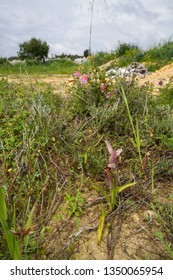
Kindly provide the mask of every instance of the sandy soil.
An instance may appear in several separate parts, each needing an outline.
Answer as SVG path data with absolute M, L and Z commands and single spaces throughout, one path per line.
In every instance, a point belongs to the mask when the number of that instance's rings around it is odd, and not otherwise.
M 103 260 L 112 259 L 116 260 L 155 259 L 167 259 L 169 257 L 164 247 L 156 236 L 156 233 L 160 227 L 155 214 L 150 207 L 150 201 L 145 200 L 138 208 L 130 209 L 128 215 L 123 215 L 123 210 L 120 211 L 109 220 L 106 224 L 100 244 L 98 244 L 98 230 L 96 226 L 98 225 L 102 209 L 101 205 L 93 206 L 87 209 L 80 218 L 74 217 L 72 219 L 60 221 L 57 218 L 53 219 L 49 225 L 53 233 L 46 237 L 45 250 L 46 252 L 45 259 L 65 259 L 90 260 Z M 173 200 L 167 199 L 173 192 L 173 184 L 168 184 L 166 192 L 165 189 L 165 185 L 160 185 L 158 184 L 152 198 L 152 201 L 159 202 L 164 200 L 165 205 L 169 201 L 170 204 Z
M 30 82 L 34 83 L 38 82 L 50 84 L 53 88 L 55 93 L 66 93 L 67 87 L 69 85 L 73 83 L 73 77 L 68 75 L 50 75 L 28 76 L 22 75 L 20 78 L 12 75 L 8 75 L 7 80 L 10 82 L 18 83 L 22 82 L 25 83 L 30 83 Z M 156 94 L 159 88 L 158 82 L 161 81 L 163 82 L 163 85 L 169 82 L 170 79 L 173 78 L 173 63 L 172 63 L 161 68 L 161 69 L 149 74 L 144 78 L 141 77 L 137 77 L 136 79 L 140 85 L 148 83 L 153 84 L 155 89 Z M 109 62 L 104 65 L 101 66 L 100 69 L 105 70 L 107 66 L 113 64 L 114 60 L 110 62 Z M 0 77 L 1 80 L 3 78 L 1 77 Z
M 140 85 L 149 83 L 153 85 L 154 87 L 154 93 L 157 94 L 159 90 L 159 82 L 161 81 L 163 82 L 163 86 L 169 82 L 172 77 L 173 79 L 173 63 L 168 65 L 167 65 L 156 71 L 152 73 L 151 73 L 144 78 L 138 77 L 136 79 Z

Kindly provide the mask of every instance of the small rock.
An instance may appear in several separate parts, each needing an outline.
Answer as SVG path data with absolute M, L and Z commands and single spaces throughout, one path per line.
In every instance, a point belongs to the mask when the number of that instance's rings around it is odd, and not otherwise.
M 143 215 L 143 219 L 144 221 L 148 221 L 152 220 L 155 216 L 155 215 L 154 211 L 150 210 L 145 210 L 147 211 L 144 211 Z
M 139 223 L 140 221 L 140 216 L 136 213 L 135 212 L 132 216 L 132 219 L 135 223 Z

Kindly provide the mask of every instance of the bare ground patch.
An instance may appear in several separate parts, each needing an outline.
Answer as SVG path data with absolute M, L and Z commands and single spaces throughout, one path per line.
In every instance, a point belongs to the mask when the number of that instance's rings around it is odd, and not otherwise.
M 89 192 L 84 196 L 88 197 L 93 194 L 96 197 L 92 200 L 87 198 L 86 205 L 91 205 L 90 207 L 86 207 L 80 217 L 73 217 L 70 219 L 59 220 L 55 217 L 50 223 L 49 225 L 53 233 L 47 235 L 45 242 L 45 252 L 44 259 L 66 259 L 89 260 L 103 260 L 112 259 L 116 260 L 145 259 L 170 259 L 164 247 L 156 236 L 156 232 L 160 229 L 160 225 L 157 220 L 155 213 L 151 210 L 150 203 L 155 202 L 164 201 L 164 203 L 171 202 L 168 198 L 173 192 L 173 185 L 168 183 L 166 189 L 164 184 L 158 184 L 154 194 L 146 195 L 145 199 L 140 199 L 131 205 L 126 201 L 119 205 L 113 212 L 108 214 L 105 220 L 103 235 L 100 244 L 98 244 L 98 226 L 100 221 L 101 211 L 104 203 L 99 200 L 95 193 Z

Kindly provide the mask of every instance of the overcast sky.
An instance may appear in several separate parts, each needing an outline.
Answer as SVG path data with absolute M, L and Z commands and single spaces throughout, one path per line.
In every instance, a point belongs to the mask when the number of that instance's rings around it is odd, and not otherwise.
M 0 57 L 7 57 L 16 55 L 19 50 L 19 43 L 30 40 L 33 37 L 39 38 L 46 41 L 50 45 L 50 54 L 61 54 L 62 52 L 68 54 L 82 54 L 85 49 L 89 47 L 89 34 L 91 19 L 91 2 L 94 0 L 0 0 Z M 165 39 L 173 38 L 173 0 L 95 0 L 94 5 L 92 37 L 92 41 L 91 48 L 93 52 L 98 51 L 107 51 L 115 49 L 119 42 L 133 43 L 137 44 L 144 49 L 151 47 Z

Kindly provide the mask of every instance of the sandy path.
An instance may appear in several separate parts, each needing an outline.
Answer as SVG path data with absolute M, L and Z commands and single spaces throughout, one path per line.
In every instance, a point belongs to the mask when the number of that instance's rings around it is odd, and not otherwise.
M 30 76 L 24 75 L 19 76 L 21 77 L 14 75 L 7 75 L 5 78 L 8 82 L 13 83 L 22 83 L 27 84 L 31 83 L 34 84 L 39 82 L 40 83 L 45 83 L 49 84 L 53 87 L 54 91 L 54 93 L 65 93 L 66 89 L 66 84 L 70 77 L 69 75 L 37 75 L 39 76 L 31 75 Z M 1 80 L 5 77 L 1 76 L 0 79 Z
M 159 87 L 159 82 L 161 81 L 163 82 L 163 86 L 169 82 L 172 77 L 173 79 L 173 63 L 168 65 L 167 65 L 156 71 L 148 75 L 144 78 L 138 77 L 136 79 L 140 85 L 148 83 L 153 84 L 155 91 L 153 92 L 157 93 L 160 86 Z
M 32 75 L 28 76 L 26 75 L 22 75 L 21 77 L 13 75 L 9 75 L 6 77 L 8 82 L 21 83 L 26 83 L 26 84 L 31 82 L 34 83 L 38 82 L 41 83 L 45 83 L 49 84 L 53 87 L 54 91 L 54 93 L 67 93 L 67 85 L 70 85 L 73 81 L 73 77 L 69 75 L 37 75 L 39 76 Z M 152 73 L 147 75 L 145 78 L 139 77 L 135 78 L 138 82 L 140 86 L 141 85 L 148 83 L 153 84 L 155 89 L 153 93 L 158 93 L 159 87 L 161 87 L 157 84 L 161 81 L 162 81 L 164 85 L 169 82 L 172 77 L 173 79 L 173 63 L 167 65 L 156 71 Z M 101 66 L 100 68 L 105 69 L 105 67 L 108 63 L 106 64 Z M 2 77 L 1 76 L 0 79 L 3 79 L 3 75 Z

